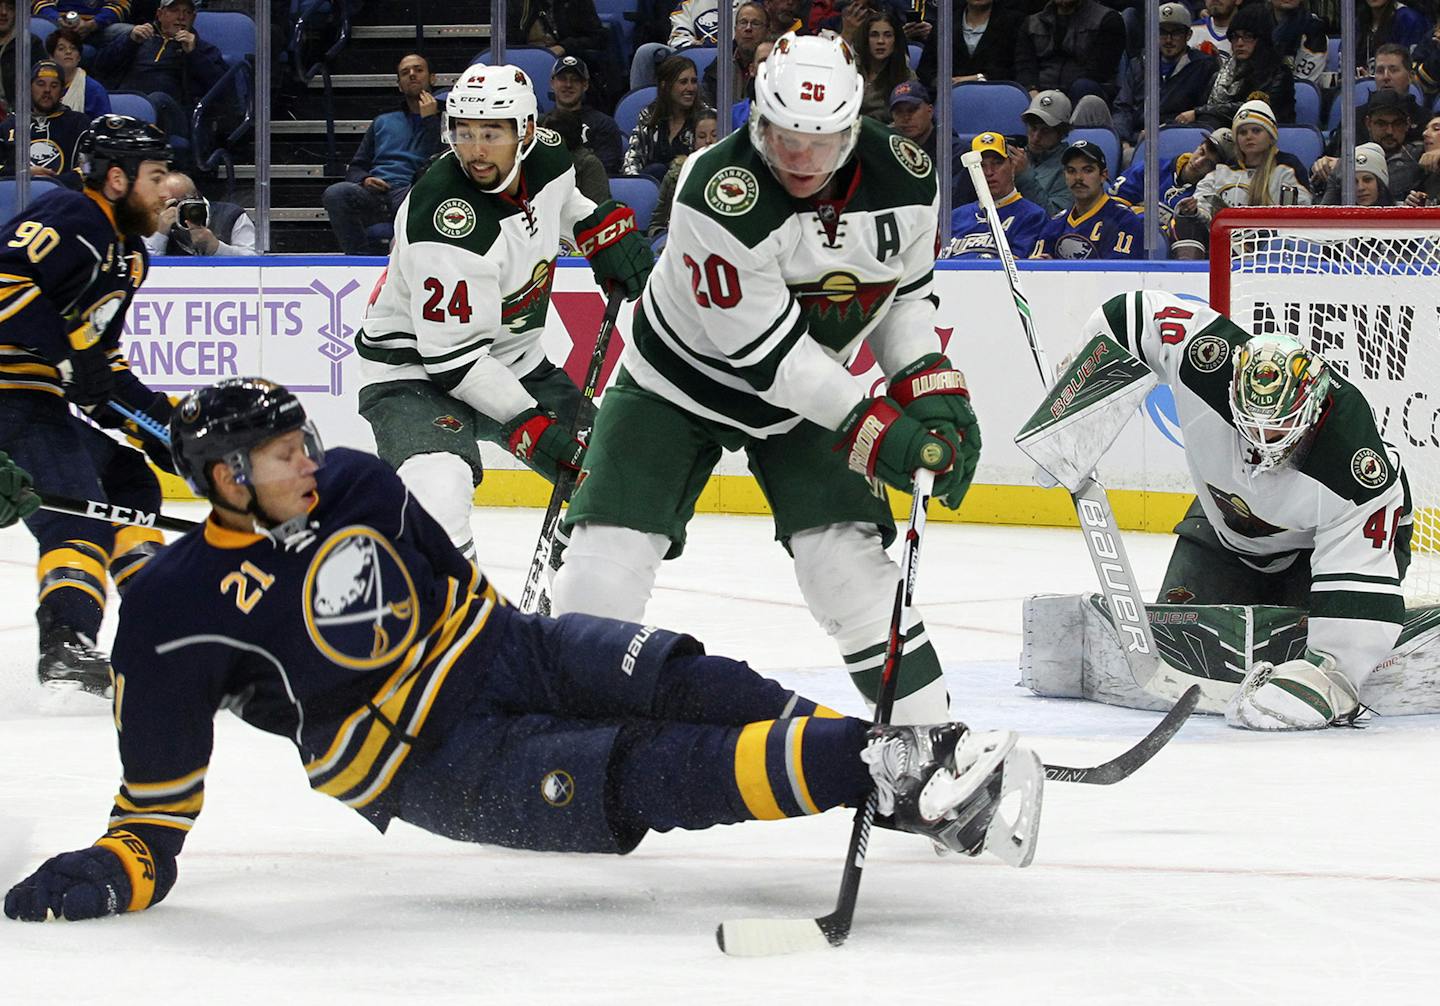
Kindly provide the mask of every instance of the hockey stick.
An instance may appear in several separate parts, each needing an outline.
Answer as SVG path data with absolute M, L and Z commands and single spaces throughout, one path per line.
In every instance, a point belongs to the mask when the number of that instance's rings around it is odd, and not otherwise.
M 520 608 L 521 612 L 532 612 L 539 609 L 541 614 L 549 614 L 549 600 L 540 589 L 545 568 L 551 556 L 562 503 L 569 496 L 576 479 L 576 473 L 565 468 L 558 474 L 543 518 L 539 536 L 521 595 Z M 604 362 L 619 312 L 624 300 L 623 291 L 618 288 L 610 294 L 581 392 L 587 401 L 592 401 L 597 393 Z M 581 412 L 577 409 L 575 420 L 570 431 L 573 438 L 578 434 Z
M 1200 685 L 1192 685 L 1149 733 L 1132 747 L 1113 759 L 1093 767 L 1072 767 L 1048 764 L 1044 766 L 1047 781 L 1101 785 L 1110 785 L 1127 778 L 1149 761 L 1156 753 L 1170 741 L 1194 711 L 1201 697 Z
M 106 502 L 90 500 L 79 500 L 45 493 L 41 495 L 41 509 L 108 522 L 137 526 L 152 527 L 180 532 L 187 532 L 202 526 L 199 522 L 166 516 L 157 512 L 149 512 Z
M 1144 690 L 1156 676 L 1161 663 L 1140 592 L 1105 491 L 1092 472 L 1071 495 L 1079 523 L 1107 605 L 1120 635 L 1125 659 L 1138 685 Z M 1019 318 L 1043 385 L 1048 390 L 1054 378 L 1043 348 L 1039 341 L 1029 303 L 1022 288 L 1017 266 L 981 168 L 981 154 L 968 150 L 960 158 L 971 178 L 1003 266 Z
M 745 919 L 726 921 L 717 926 L 716 937 L 721 951 L 733 956 L 770 956 L 843 945 L 851 929 L 870 833 L 875 821 L 877 797 L 873 786 L 867 800 L 856 812 L 835 910 L 824 916 L 808 919 Z M 927 506 L 933 490 L 933 473 L 924 468 L 915 472 L 911 512 L 905 538 L 900 580 L 897 586 L 874 720 L 876 725 L 888 723 L 894 701 L 903 646 L 904 618 L 912 607 Z
M 131 409 L 111 399 L 106 403 L 110 409 L 119 415 L 135 424 L 138 428 L 151 436 L 160 444 L 168 449 L 171 445 L 171 439 L 167 427 L 148 415 Z

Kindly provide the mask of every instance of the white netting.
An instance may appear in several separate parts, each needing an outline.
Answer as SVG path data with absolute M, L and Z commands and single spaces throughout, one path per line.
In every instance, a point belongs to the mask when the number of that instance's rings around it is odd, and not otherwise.
M 1319 227 L 1270 223 L 1231 230 L 1228 303 L 1217 302 L 1212 305 L 1251 333 L 1286 333 L 1317 349 L 1334 368 L 1366 392 L 1384 439 L 1400 451 L 1416 508 L 1411 565 L 1404 590 L 1410 604 L 1440 599 L 1440 414 L 1440 226 L 1377 227 L 1358 220 Z

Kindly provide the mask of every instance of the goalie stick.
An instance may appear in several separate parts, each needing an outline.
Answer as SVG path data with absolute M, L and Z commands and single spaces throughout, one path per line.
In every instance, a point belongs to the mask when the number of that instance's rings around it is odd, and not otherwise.
M 558 474 L 544 515 L 538 540 L 522 591 L 520 606 L 522 612 L 550 613 L 549 599 L 541 586 L 545 568 L 551 557 L 562 504 L 574 487 L 576 474 L 566 468 Z M 586 401 L 592 401 L 597 393 L 604 362 L 619 312 L 624 300 L 623 292 L 618 288 L 610 294 L 589 364 L 582 393 Z M 580 414 L 578 410 L 570 431 L 572 437 L 577 437 L 579 430 Z
M 866 801 L 856 812 L 835 909 L 825 916 L 807 919 L 741 919 L 722 922 L 715 931 L 720 950 L 732 956 L 770 956 L 843 945 L 851 930 L 870 832 L 875 822 L 877 796 L 873 786 Z M 900 580 L 897 587 L 874 721 L 876 725 L 888 723 L 894 701 L 903 642 L 903 620 L 912 607 L 927 506 L 933 489 L 933 473 L 923 468 L 915 473 L 910 518 L 905 538 Z

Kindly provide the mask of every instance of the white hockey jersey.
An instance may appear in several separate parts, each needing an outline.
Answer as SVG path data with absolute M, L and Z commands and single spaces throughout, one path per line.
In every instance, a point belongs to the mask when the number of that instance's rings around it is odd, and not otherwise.
M 1233 423 L 1229 400 L 1234 354 L 1250 335 L 1207 306 L 1160 291 L 1141 291 L 1110 298 L 1087 322 L 1083 340 L 1108 333 L 1143 362 L 1173 390 L 1187 461 L 1201 507 L 1222 542 L 1258 571 L 1283 571 L 1300 550 L 1312 550 L 1309 647 L 1332 654 L 1340 668 L 1358 687 L 1397 641 L 1404 616 L 1404 603 L 1394 546 L 1396 534 L 1411 523 L 1411 495 L 1397 452 L 1380 438 L 1371 408 L 1360 390 L 1336 373 L 1311 446 L 1299 461 L 1254 474 Z
M 576 189 L 573 160 L 556 133 L 540 128 L 534 148 L 521 166 L 522 189 L 516 199 L 484 193 L 465 173 L 452 152 L 441 157 L 412 189 L 397 214 L 396 238 L 388 266 L 372 296 L 356 343 L 366 384 L 403 380 L 428 380 L 485 415 L 502 423 L 537 403 L 518 381 L 545 358 L 541 342 L 561 238 L 573 239 L 574 225 L 594 211 L 596 205 Z
M 865 395 L 845 365 L 864 340 L 887 376 L 941 346 L 933 324 L 938 301 L 932 290 L 938 234 L 938 193 L 931 159 L 914 143 L 865 118 L 852 162 L 840 174 L 843 198 L 831 204 L 791 199 L 741 131 L 689 158 L 681 171 L 667 242 L 636 311 L 633 338 L 622 359 L 628 375 L 641 386 L 696 414 L 762 438 L 787 432 L 804 418 L 834 430 Z

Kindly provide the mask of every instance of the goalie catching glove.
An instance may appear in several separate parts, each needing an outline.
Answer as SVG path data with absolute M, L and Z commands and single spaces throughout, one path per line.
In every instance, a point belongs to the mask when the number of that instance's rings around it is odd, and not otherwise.
M 835 449 L 847 451 L 847 464 L 854 471 L 868 477 L 878 477 L 887 484 L 902 491 L 911 492 L 913 472 L 921 467 L 935 472 L 934 496 L 950 509 L 957 509 L 968 485 L 968 480 L 956 466 L 957 446 L 944 437 L 929 431 L 919 422 L 905 414 L 893 398 L 881 397 L 862 400 L 846 417 L 839 430 L 840 440 Z
M 516 457 L 543 474 L 554 483 L 563 469 L 579 471 L 587 446 L 563 427 L 555 413 L 532 408 L 520 413 L 503 426 L 501 431 L 510 452 Z
M 111 831 L 90 848 L 63 853 L 47 860 L 36 872 L 13 887 L 5 896 L 4 909 L 7 918 L 25 921 L 46 921 L 52 918 L 74 921 L 145 909 L 163 899 L 176 879 L 177 871 L 173 857 L 157 858 L 144 841 L 127 831 Z
M 641 237 L 633 211 L 612 199 L 598 205 L 594 212 L 576 225 L 575 236 L 579 249 L 589 261 L 598 282 L 607 292 L 616 287 L 623 290 L 626 300 L 634 300 L 639 297 L 654 264 L 654 254 L 648 243 Z
M 889 382 L 890 395 L 908 416 L 955 445 L 957 454 L 956 465 L 961 479 L 958 491 L 952 491 L 956 506 L 968 490 L 977 466 L 982 440 L 964 377 L 943 354 L 931 352 L 896 373 Z
M 1238 728 L 1269 731 L 1318 729 L 1333 725 L 1351 725 L 1363 710 L 1355 688 L 1344 674 L 1337 670 L 1334 658 L 1326 653 L 1307 651 L 1305 658 L 1287 661 L 1277 665 L 1267 662 L 1257 663 L 1248 673 L 1225 710 L 1226 724 Z

